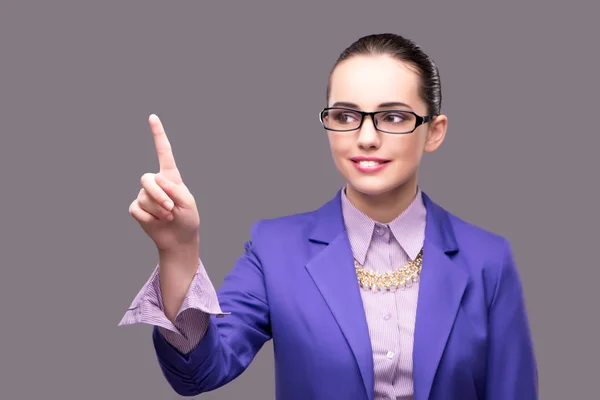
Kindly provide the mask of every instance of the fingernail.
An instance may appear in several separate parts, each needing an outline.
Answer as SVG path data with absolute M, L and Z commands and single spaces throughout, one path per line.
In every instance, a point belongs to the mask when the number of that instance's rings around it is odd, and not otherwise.
M 171 211 L 171 210 L 174 206 L 173 202 L 169 200 L 167 200 L 163 202 L 164 207 L 168 210 Z

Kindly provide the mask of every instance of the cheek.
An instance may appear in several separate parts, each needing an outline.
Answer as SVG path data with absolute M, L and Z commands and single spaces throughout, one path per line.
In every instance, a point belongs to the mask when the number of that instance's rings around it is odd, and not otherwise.
M 333 133 L 328 133 L 330 148 L 333 156 L 337 158 L 340 157 L 345 157 L 349 152 L 351 148 L 352 144 L 348 137 L 344 137 L 340 135 Z
M 391 156 L 400 160 L 410 161 L 415 160 L 419 160 L 422 152 L 424 144 L 422 138 L 418 135 L 406 135 L 408 136 L 396 137 L 391 137 L 389 143 L 386 143 L 390 149 L 394 149 L 390 153 Z
M 347 137 L 343 137 L 340 135 L 329 133 L 329 143 L 333 161 L 337 169 L 342 175 L 348 179 L 350 178 L 350 166 L 346 160 L 350 155 L 352 148 L 352 143 Z

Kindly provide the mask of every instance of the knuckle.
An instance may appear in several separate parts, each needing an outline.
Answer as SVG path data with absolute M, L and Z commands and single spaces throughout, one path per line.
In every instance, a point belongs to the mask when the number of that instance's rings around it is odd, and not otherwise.
M 166 212 L 166 210 L 163 210 L 156 202 L 151 199 L 146 200 L 148 201 L 140 202 L 139 204 L 141 209 L 146 212 L 158 218 L 162 218 Z
M 132 218 L 138 221 L 140 220 L 140 216 L 139 212 L 136 208 L 132 208 L 130 211 L 130 214 Z
M 140 201 L 146 201 L 146 200 L 148 197 L 148 195 L 146 191 L 142 188 L 138 194 L 137 200 L 138 199 Z
M 150 182 L 154 179 L 154 175 L 156 174 L 150 173 L 145 173 L 141 176 L 140 180 L 140 184 L 141 182 L 142 186 L 147 186 L 149 182 Z
M 139 200 L 138 203 L 139 207 L 143 210 L 149 212 L 151 211 L 152 207 L 151 203 L 152 203 L 150 199 L 146 198 Z
M 171 151 L 170 143 L 169 142 L 165 140 L 156 150 L 157 150 L 157 154 L 161 156 L 168 155 Z
M 129 206 L 128 210 L 131 214 L 135 212 L 136 208 L 138 207 L 138 203 L 137 199 L 133 201 L 132 201 Z

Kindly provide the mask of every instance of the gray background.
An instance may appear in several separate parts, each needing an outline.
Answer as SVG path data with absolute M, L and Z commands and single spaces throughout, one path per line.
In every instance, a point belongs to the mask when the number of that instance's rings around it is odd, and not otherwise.
M 153 244 L 127 212 L 144 172 L 157 172 L 158 165 L 147 120 L 151 112 L 161 116 L 184 179 L 197 198 L 201 219 L 201 256 L 217 288 L 241 252 L 253 221 L 313 209 L 331 198 L 343 183 L 331 160 L 328 143 L 316 117 L 324 102 L 326 78 L 338 54 L 361 35 L 392 31 L 419 42 L 440 66 L 443 92 L 442 111 L 449 116 L 449 135 L 438 152 L 424 157 L 420 185 L 437 202 L 464 219 L 510 238 L 521 273 L 539 366 L 541 399 L 596 398 L 599 347 L 597 235 L 598 61 L 598 7 L 589 2 L 528 1 L 376 2 L 210 2 L 190 1 L 2 2 L 0 12 L 0 171 L 2 175 L 0 304 L 2 320 L 0 347 L 0 399 L 178 399 L 163 377 L 155 358 L 149 325 L 116 327 L 122 315 L 158 261 Z M 199 397 L 206 399 L 273 399 L 273 353 L 269 342 L 244 374 L 226 387 Z

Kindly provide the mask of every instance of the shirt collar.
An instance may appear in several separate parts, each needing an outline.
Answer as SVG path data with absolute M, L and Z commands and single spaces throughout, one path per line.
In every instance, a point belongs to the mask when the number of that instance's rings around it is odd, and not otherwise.
M 388 224 L 383 224 L 375 221 L 359 210 L 350 202 L 346 195 L 344 187 L 341 195 L 342 211 L 345 225 L 352 250 L 355 258 L 360 264 L 364 265 L 365 259 L 373 237 L 375 225 L 391 230 L 393 236 L 411 259 L 414 260 L 422 248 L 425 234 L 426 210 L 422 197 L 421 189 L 417 186 L 417 192 L 413 200 L 404 212 Z

